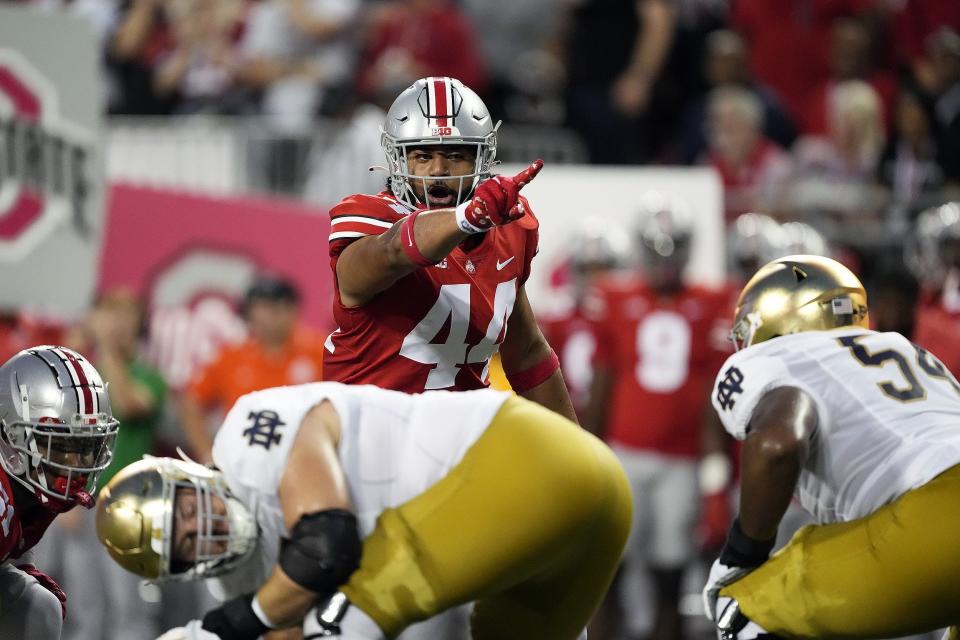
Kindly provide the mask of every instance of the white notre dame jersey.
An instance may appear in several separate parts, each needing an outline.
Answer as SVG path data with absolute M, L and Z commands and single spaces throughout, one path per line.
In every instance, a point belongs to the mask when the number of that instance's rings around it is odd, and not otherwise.
M 329 399 L 341 420 L 341 437 L 338 450 L 363 538 L 371 532 L 379 515 L 386 508 L 395 507 L 415 497 L 444 477 L 481 435 L 510 393 L 488 390 L 461 392 L 437 391 L 411 395 L 370 386 L 352 386 L 329 382 L 274 388 L 247 394 L 236 402 L 216 435 L 212 457 L 236 497 L 251 509 L 261 531 L 257 551 L 248 562 L 219 581 L 223 596 L 233 597 L 259 588 L 277 562 L 281 542 L 289 533 L 284 525 L 278 491 L 290 451 L 306 412 Z
M 857 328 L 787 334 L 732 354 L 720 370 L 712 394 L 713 403 L 728 432 L 741 441 L 749 432 L 751 415 L 761 397 L 771 389 L 787 386 L 801 388 L 815 400 L 820 421 L 796 489 L 801 504 L 821 523 L 848 521 L 868 514 L 960 462 L 960 385 L 935 357 L 896 333 L 881 333 Z

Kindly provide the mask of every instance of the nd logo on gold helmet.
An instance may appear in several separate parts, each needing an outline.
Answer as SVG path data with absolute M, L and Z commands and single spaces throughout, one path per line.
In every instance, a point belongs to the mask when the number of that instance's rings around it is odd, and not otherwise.
M 760 268 L 744 287 L 738 301 L 734 319 L 733 338 L 737 350 L 783 335 L 806 331 L 824 330 L 846 326 L 869 328 L 867 300 L 865 289 L 857 277 L 846 267 L 833 259 L 812 255 L 793 255 L 777 259 Z

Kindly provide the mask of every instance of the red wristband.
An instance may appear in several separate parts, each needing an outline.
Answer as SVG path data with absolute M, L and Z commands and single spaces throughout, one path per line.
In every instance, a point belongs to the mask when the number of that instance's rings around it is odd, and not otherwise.
M 421 253 L 416 243 L 414 231 L 414 223 L 416 218 L 423 210 L 418 210 L 408 215 L 403 222 L 400 229 L 401 239 L 401 245 L 405 255 L 412 263 L 419 267 L 433 266 L 439 262 L 428 259 Z
M 522 371 L 511 374 L 507 373 L 506 376 L 513 390 L 519 393 L 521 393 L 539 385 L 551 376 L 560 366 L 559 358 L 551 348 L 550 354 L 538 363 Z

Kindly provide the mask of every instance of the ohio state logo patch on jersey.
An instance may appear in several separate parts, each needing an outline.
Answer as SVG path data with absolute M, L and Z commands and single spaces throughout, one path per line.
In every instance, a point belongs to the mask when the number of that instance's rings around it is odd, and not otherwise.
M 742 384 L 744 377 L 740 369 L 735 366 L 730 366 L 724 373 L 724 378 L 718 383 L 717 390 L 717 400 L 723 410 L 731 410 L 735 405 L 735 395 L 743 393 Z

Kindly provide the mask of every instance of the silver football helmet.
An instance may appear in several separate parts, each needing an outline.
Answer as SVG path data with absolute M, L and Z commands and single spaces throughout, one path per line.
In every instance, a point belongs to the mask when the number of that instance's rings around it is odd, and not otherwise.
M 400 94 L 389 109 L 381 133 L 381 144 L 385 154 L 392 192 L 400 200 L 413 207 L 427 203 L 420 201 L 413 187 L 414 181 L 420 180 L 426 193 L 426 178 L 413 175 L 408 167 L 407 152 L 414 147 L 434 145 L 466 146 L 475 148 L 474 171 L 460 177 L 457 204 L 466 200 L 480 181 L 490 176 L 496 153 L 498 123 L 494 123 L 485 105 L 478 95 L 458 80 L 447 77 L 429 77 L 420 79 Z
M 233 496 L 221 472 L 187 459 L 147 457 L 120 470 L 102 491 L 96 514 L 97 535 L 113 559 L 124 568 L 154 583 L 203 579 L 226 573 L 247 559 L 254 551 L 258 537 L 258 529 L 254 518 L 246 506 Z M 194 552 L 190 558 L 176 557 L 174 546 L 175 511 L 182 491 L 196 495 L 195 506 L 183 511 L 182 517 L 197 518 Z
M 727 253 L 730 272 L 745 280 L 749 278 L 762 266 L 775 259 L 785 255 L 787 239 L 784 231 L 779 223 L 769 216 L 757 213 L 744 213 L 736 218 L 728 230 L 727 239 Z
M 806 223 L 793 221 L 781 225 L 785 236 L 784 254 L 789 255 L 814 255 L 826 257 L 832 257 L 832 250 L 824 235 L 814 227 Z
M 678 286 L 681 282 L 683 273 L 690 259 L 694 228 L 692 213 L 687 203 L 678 198 L 658 192 L 648 192 L 640 199 L 639 224 L 638 231 L 644 270 L 652 285 L 657 288 Z
M 914 223 L 913 230 L 906 240 L 904 248 L 904 258 L 907 265 L 916 277 L 928 288 L 935 289 L 941 286 L 950 268 L 960 264 L 960 202 L 951 202 L 927 209 L 920 213 Z
M 80 354 L 64 347 L 39 346 L 19 352 L 0 367 L 0 464 L 9 476 L 33 492 L 42 503 L 53 508 L 69 507 L 76 503 L 91 508 L 99 474 L 111 462 L 119 423 L 112 415 L 107 388 L 96 369 Z
M 575 272 L 581 273 L 589 271 L 614 269 L 622 266 L 628 253 L 627 236 L 616 223 L 597 217 L 586 217 L 579 223 L 572 237 L 570 247 L 571 265 Z

